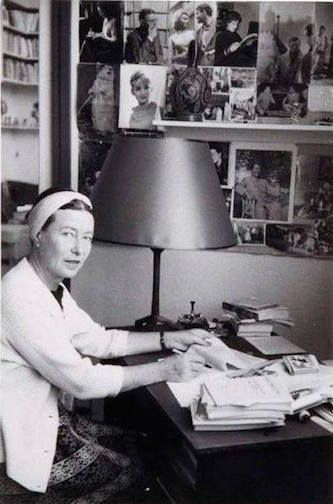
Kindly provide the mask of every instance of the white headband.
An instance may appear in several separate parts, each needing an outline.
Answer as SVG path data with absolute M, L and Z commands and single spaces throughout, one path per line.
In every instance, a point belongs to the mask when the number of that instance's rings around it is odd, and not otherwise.
M 92 208 L 92 204 L 88 197 L 80 193 L 72 191 L 64 191 L 60 192 L 54 193 L 39 201 L 30 211 L 27 217 L 31 239 L 34 239 L 40 231 L 47 220 L 50 216 L 64 205 L 69 203 L 74 200 L 79 200 L 83 202 L 91 208 Z

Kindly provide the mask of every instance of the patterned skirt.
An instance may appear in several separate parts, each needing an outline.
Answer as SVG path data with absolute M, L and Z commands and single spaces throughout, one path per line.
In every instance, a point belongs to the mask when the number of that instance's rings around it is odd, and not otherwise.
M 69 413 L 59 401 L 59 425 L 56 452 L 49 480 L 47 492 L 43 494 L 29 492 L 17 484 L 16 500 L 13 500 L 14 495 L 0 498 L 3 504 L 14 502 L 29 504 L 41 503 L 50 504 L 93 504 L 117 502 L 140 502 L 140 495 L 144 495 L 144 490 L 148 483 L 148 477 L 145 473 L 142 460 L 138 453 L 139 434 L 113 426 L 98 424 L 78 415 Z

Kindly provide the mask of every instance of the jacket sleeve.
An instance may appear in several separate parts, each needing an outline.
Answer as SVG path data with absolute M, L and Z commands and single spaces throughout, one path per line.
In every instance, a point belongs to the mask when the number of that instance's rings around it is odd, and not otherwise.
M 72 334 L 64 320 L 42 310 L 36 303 L 28 302 L 17 293 L 3 293 L 2 314 L 3 331 L 2 336 L 5 346 L 9 345 L 11 360 L 17 361 L 18 365 L 26 365 L 31 367 L 53 385 L 81 399 L 99 398 L 117 395 L 121 389 L 123 381 L 123 370 L 121 366 L 105 365 L 98 364 L 93 365 L 90 359 L 82 357 L 72 344 L 71 339 Z

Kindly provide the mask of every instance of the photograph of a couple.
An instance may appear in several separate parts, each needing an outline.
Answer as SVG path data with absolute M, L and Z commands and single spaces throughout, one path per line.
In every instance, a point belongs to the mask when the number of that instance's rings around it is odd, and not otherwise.
M 296 150 L 295 146 L 286 144 L 282 145 L 276 144 L 256 144 L 236 143 L 231 145 L 229 170 L 234 181 L 233 218 L 248 219 L 263 221 L 290 222 L 292 218 L 292 206 L 295 176 L 295 160 Z

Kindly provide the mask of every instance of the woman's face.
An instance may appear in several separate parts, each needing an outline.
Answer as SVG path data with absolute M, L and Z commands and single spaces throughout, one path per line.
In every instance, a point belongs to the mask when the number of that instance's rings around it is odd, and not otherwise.
M 187 28 L 187 27 L 189 23 L 189 17 L 187 13 L 182 13 L 180 17 L 180 21 L 184 28 L 184 29 Z
M 235 20 L 230 21 L 227 25 L 227 30 L 231 32 L 235 32 L 238 28 L 239 24 L 239 21 Z
M 89 212 L 82 210 L 65 209 L 56 211 L 54 215 L 54 221 L 43 231 L 39 233 L 37 239 L 39 264 L 50 283 L 58 283 L 65 278 L 73 278 L 83 265 L 90 252 L 94 229 L 94 218 Z
M 141 79 L 141 80 L 134 82 L 132 92 L 133 94 L 136 98 L 139 104 L 140 105 L 144 105 L 148 103 L 150 96 L 150 94 L 151 90 L 149 81 Z

